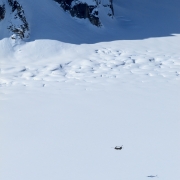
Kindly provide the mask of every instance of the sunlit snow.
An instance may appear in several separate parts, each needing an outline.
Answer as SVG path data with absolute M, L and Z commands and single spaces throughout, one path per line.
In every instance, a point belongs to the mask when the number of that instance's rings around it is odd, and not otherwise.
M 0 144 L 0 179 L 5 180 L 117 180 L 142 180 L 151 179 L 176 180 L 180 179 L 180 144 L 179 140 L 180 134 L 180 26 L 179 0 L 148 0 L 144 1 L 138 0 L 113 0 L 115 15 L 112 19 L 104 16 L 103 9 L 100 15 L 103 25 L 99 28 L 92 25 L 85 19 L 72 18 L 69 14 L 64 12 L 54 1 L 40 0 L 36 1 L 26 0 L 19 0 L 24 9 L 27 20 L 30 24 L 30 38 L 23 41 L 12 39 L 3 27 L 8 23 L 8 17 L 0 23 Z M 124 145 L 121 151 L 117 151 L 111 147 Z

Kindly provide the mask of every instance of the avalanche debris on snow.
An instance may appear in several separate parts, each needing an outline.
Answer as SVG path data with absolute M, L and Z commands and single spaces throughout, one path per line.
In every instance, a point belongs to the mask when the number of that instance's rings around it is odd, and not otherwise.
M 179 63 L 180 59 L 177 55 L 170 55 L 158 54 L 150 52 L 135 52 L 119 50 L 115 50 L 110 48 L 103 48 L 92 51 L 87 58 L 85 54 L 77 53 L 72 59 L 66 55 L 60 55 L 58 60 L 52 60 L 51 63 L 25 63 L 21 63 L 15 66 L 8 64 L 7 63 L 1 66 L 1 77 L 0 86 L 11 86 L 17 83 L 22 85 L 24 81 L 31 84 L 34 81 L 38 81 L 39 83 L 48 84 L 48 82 L 65 82 L 68 80 L 77 80 L 81 82 L 89 82 L 93 83 L 101 81 L 110 79 L 117 82 L 122 82 L 126 80 L 127 82 L 138 81 L 144 81 L 144 82 L 160 80 L 163 81 L 175 81 L 180 80 L 180 67 Z M 19 51 L 17 55 L 20 55 L 24 52 Z M 66 48 L 67 54 L 71 53 L 67 49 Z M 61 61 L 66 58 L 65 62 Z

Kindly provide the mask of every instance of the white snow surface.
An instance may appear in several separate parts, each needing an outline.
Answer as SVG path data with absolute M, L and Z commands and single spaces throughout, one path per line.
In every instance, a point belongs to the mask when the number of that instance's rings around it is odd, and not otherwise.
M 51 1 L 40 0 L 36 2 L 28 0 L 19 0 L 23 7 L 27 16 L 27 21 L 30 22 L 31 36 L 27 42 L 10 39 L 7 32 L 0 33 L 0 139 L 0 179 L 5 180 L 60 180 L 100 180 L 120 180 L 145 180 L 152 177 L 167 180 L 180 180 L 180 144 L 179 140 L 180 134 L 180 46 L 179 0 L 142 1 L 138 0 L 114 1 L 115 17 L 112 19 L 104 17 L 102 11 L 103 27 L 99 29 L 90 24 L 85 20 L 78 20 L 61 10 L 57 4 Z M 116 151 L 112 147 L 124 145 L 122 151 Z M 8 19 L 0 23 L 0 32 L 2 32 L 2 23 L 7 23 Z
M 133 83 L 138 82 L 147 82 L 151 81 L 176 83 L 178 84 L 180 80 L 180 53 L 178 43 L 179 43 L 180 35 L 171 37 L 157 38 L 153 38 L 145 40 L 127 41 L 116 41 L 104 43 L 75 45 L 64 43 L 53 40 L 38 40 L 19 45 L 17 45 L 12 49 L 9 38 L 1 41 L 1 50 L 5 46 L 5 50 L 1 56 L 1 82 L 0 80 L 1 87 L 22 86 L 34 86 L 34 84 L 39 84 L 39 86 L 47 86 L 53 82 L 57 84 L 62 82 L 85 83 L 102 83 L 106 81 Z

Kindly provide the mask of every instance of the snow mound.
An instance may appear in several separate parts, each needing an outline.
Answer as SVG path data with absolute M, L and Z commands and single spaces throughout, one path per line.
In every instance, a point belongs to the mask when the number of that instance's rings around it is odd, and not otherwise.
M 143 42 L 141 41 L 134 42 L 128 41 L 121 43 L 120 42 L 102 43 L 91 45 L 75 45 L 63 43 L 59 43 L 58 41 L 36 41 L 32 43 L 27 43 L 22 45 L 18 45 L 14 47 L 15 50 L 13 55 L 9 57 L 10 61 L 8 63 L 7 58 L 2 61 L 1 68 L 1 76 L 0 85 L 5 88 L 11 86 L 19 85 L 22 86 L 29 86 L 33 87 L 33 84 L 38 84 L 42 87 L 50 85 L 53 82 L 57 84 L 61 82 L 70 82 L 73 84 L 86 82 L 87 83 L 98 83 L 102 84 L 110 81 L 117 82 L 125 82 L 127 83 L 157 81 L 164 82 L 180 82 L 180 54 L 177 50 L 178 47 L 175 45 L 170 48 L 164 44 L 165 39 L 163 37 L 159 43 L 159 47 L 153 46 L 151 45 L 156 44 L 156 39 L 147 40 Z M 167 38 L 166 40 L 169 44 L 177 42 L 179 38 L 178 36 L 175 38 Z

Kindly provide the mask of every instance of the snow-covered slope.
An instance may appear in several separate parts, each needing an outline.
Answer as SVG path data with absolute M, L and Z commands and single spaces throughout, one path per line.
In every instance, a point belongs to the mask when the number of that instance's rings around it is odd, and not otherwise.
M 179 106 L 180 102 L 180 25 L 179 0 L 113 0 L 114 16 L 108 16 L 109 7 L 101 6 L 98 10 L 98 17 L 102 26 L 96 26 L 91 23 L 89 18 L 78 18 L 62 8 L 59 3 L 49 0 L 18 0 L 28 25 L 28 37 L 22 38 L 16 33 L 12 33 L 13 28 L 20 29 L 23 22 L 18 16 L 18 7 L 12 14 L 12 8 L 7 0 L 0 0 L 0 132 L 0 180 L 60 180 L 68 180 L 72 179 L 79 180 L 110 180 L 133 180 L 145 180 L 152 177 L 167 180 L 180 180 L 179 168 L 180 159 L 179 155 L 180 149 L 179 136 L 180 128 L 179 124 L 180 114 Z M 124 148 L 120 151 L 115 151 L 112 147 L 122 144 Z M 82 1 L 88 5 L 94 1 Z M 13 23 L 12 29 L 6 29 Z M 111 1 L 101 1 L 102 3 Z
M 15 83 L 26 84 L 37 81 L 41 84 L 47 84 L 48 81 L 65 81 L 68 79 L 79 79 L 89 81 L 93 78 L 106 77 L 116 79 L 124 79 L 124 75 L 136 77 L 140 82 L 142 77 L 147 81 L 151 81 L 155 77 L 159 77 L 163 81 L 179 80 L 179 35 L 174 33 L 179 33 L 180 26 L 179 19 L 179 1 L 175 0 L 172 1 L 168 0 L 156 2 L 148 0 L 145 2 L 137 0 L 135 1 L 113 1 L 114 13 L 113 18 L 109 17 L 103 8 L 99 8 L 100 12 L 99 17 L 103 25 L 102 27 L 97 27 L 91 24 L 88 19 L 79 19 L 71 16 L 70 12 L 66 12 L 61 8 L 57 2 L 48 0 L 40 0 L 36 2 L 28 0 L 25 1 L 21 0 L 18 1 L 23 9 L 23 16 L 25 16 L 28 25 L 30 36 L 26 43 L 13 37 L 8 38 L 6 26 L 14 15 L 11 11 L 12 7 L 8 3 L 12 1 L 1 0 L 1 17 L 3 17 L 3 4 L 10 8 L 5 10 L 7 15 L 0 23 L 1 39 L 0 43 L 1 73 L 1 82 L 2 86 L 11 85 Z M 100 42 L 94 45 L 78 45 L 83 42 L 85 43 Z M 84 1 L 82 2 L 90 4 L 96 1 Z M 19 6 L 13 6 L 16 14 Z M 118 41 L 118 39 L 125 39 L 128 38 L 128 41 Z M 116 40 L 108 43 L 100 43 L 103 41 L 109 41 Z M 102 1 L 102 5 L 111 1 Z M 18 26 L 16 23 L 17 18 L 12 21 Z M 25 78 L 29 80 L 24 83 Z M 132 41 L 136 38 L 140 40 Z M 154 36 L 160 36 L 156 39 Z M 148 37 L 151 39 L 142 39 Z
M 33 87 L 36 84 L 40 84 L 37 86 L 50 86 L 57 83 L 57 85 L 68 81 L 76 84 L 83 83 L 101 83 L 109 81 L 118 82 L 126 82 L 130 83 L 155 81 L 160 82 L 179 83 L 180 79 L 180 53 L 179 49 L 180 35 L 157 39 L 153 38 L 147 40 L 139 41 L 117 41 L 105 43 L 100 43 L 92 45 L 75 45 L 62 43 L 52 40 L 40 40 L 16 46 L 12 50 L 10 43 L 8 47 L 4 45 L 8 43 L 4 40 L 4 44 L 1 42 L 1 49 L 5 47 L 6 51 L 1 56 L 1 86 L 9 88 L 15 86 Z
M 69 11 L 65 12 L 55 0 L 40 0 L 35 2 L 30 0 L 17 0 L 23 9 L 31 36 L 30 37 L 29 41 L 32 41 L 36 39 L 50 39 L 77 44 L 82 43 L 90 43 L 126 39 L 141 39 L 153 37 L 158 37 L 169 36 L 180 33 L 180 17 L 179 12 L 180 0 L 164 0 L 154 1 L 148 0 L 144 1 L 140 0 L 113 0 L 113 7 L 114 13 L 113 18 L 108 16 L 108 11 L 104 4 L 108 5 L 110 1 L 101 1 L 102 6 L 98 5 L 98 17 L 102 25 L 99 28 L 91 24 L 88 18 L 84 19 L 80 19 L 76 17 L 72 17 Z M 7 0 L 0 0 L 1 5 L 5 4 L 7 9 L 5 19 L 0 21 L 0 38 L 9 37 L 9 32 L 7 28 L 12 20 L 15 25 L 20 22 L 16 22 L 18 18 L 14 20 L 14 14 L 12 13 Z M 85 2 L 91 5 L 96 2 L 92 0 Z
M 71 16 L 78 19 L 86 20 L 86 22 L 92 24 L 96 26 L 103 26 L 100 15 L 106 18 L 111 17 L 112 20 L 114 14 L 113 9 L 113 5 L 111 0 L 104 1 L 94 0 L 70 0 L 72 1 L 59 0 L 41 1 L 37 2 L 18 0 L 1 0 L 0 5 L 0 19 L 3 23 L 0 24 L 1 28 L 1 32 L 0 30 L 1 37 L 4 37 L 3 31 L 7 32 L 11 35 L 13 35 L 13 39 L 18 38 L 23 39 L 27 39 L 30 33 L 30 29 L 29 25 L 34 26 L 45 24 L 45 26 L 50 26 L 54 29 L 55 28 L 56 33 L 60 33 L 56 27 L 57 25 L 62 26 L 62 21 L 66 22 L 66 26 L 68 21 L 70 27 L 74 27 L 69 20 Z M 38 28 L 38 35 L 44 32 Z M 47 23 L 48 18 L 55 22 Z M 62 28 L 66 31 L 67 26 Z M 33 16 L 33 21 L 31 21 L 31 16 Z M 43 29 L 48 32 L 47 28 Z M 32 28 L 32 33 L 34 32 Z

